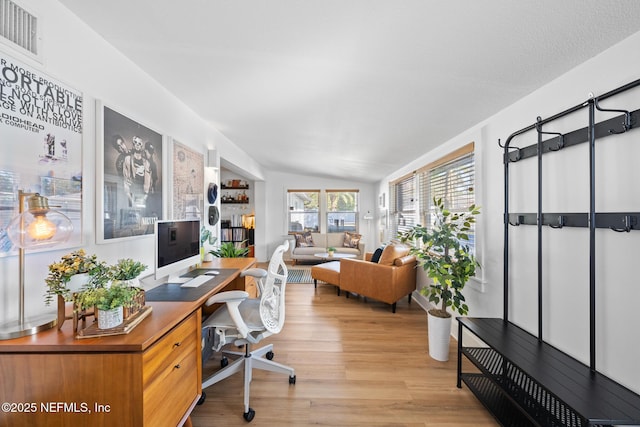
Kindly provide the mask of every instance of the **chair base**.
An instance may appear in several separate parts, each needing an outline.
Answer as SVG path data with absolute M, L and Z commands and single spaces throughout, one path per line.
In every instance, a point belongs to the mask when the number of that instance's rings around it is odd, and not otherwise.
M 250 345 L 246 344 L 244 353 L 228 351 L 222 351 L 224 355 L 239 356 L 223 368 L 213 374 L 202 382 L 203 389 L 223 380 L 234 374 L 243 370 L 244 372 L 244 414 L 245 420 L 251 421 L 256 412 L 249 407 L 250 385 L 252 378 L 252 369 L 258 369 L 280 373 L 289 374 L 289 384 L 295 384 L 296 377 L 294 369 L 288 366 L 273 361 L 268 359 L 270 353 L 273 358 L 273 345 L 271 344 L 262 347 L 254 351 L 250 351 Z

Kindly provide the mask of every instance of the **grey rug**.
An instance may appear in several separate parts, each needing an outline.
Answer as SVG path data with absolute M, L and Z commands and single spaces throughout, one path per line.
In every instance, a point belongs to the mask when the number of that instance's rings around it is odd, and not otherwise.
M 311 276 L 311 269 L 300 269 L 288 268 L 288 277 L 287 279 L 288 283 L 313 283 L 313 280 Z

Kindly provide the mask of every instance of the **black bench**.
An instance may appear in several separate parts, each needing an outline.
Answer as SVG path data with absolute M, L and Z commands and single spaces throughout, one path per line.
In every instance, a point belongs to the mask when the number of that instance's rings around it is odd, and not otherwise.
M 592 372 L 588 366 L 544 342 L 516 325 L 498 318 L 472 318 L 458 317 L 458 367 L 457 386 L 464 382 L 475 395 L 504 426 L 571 426 L 640 425 L 640 396 L 598 372 Z M 464 327 L 485 343 L 489 347 L 467 347 L 463 345 L 462 336 Z M 464 354 L 482 373 L 462 373 L 462 359 Z

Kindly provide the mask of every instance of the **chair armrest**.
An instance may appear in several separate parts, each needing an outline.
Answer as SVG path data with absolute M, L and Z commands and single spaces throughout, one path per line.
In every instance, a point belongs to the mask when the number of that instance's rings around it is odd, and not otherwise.
M 225 291 L 214 295 L 207 300 L 206 305 L 211 305 L 217 303 L 225 303 L 226 307 L 239 335 L 243 338 L 248 337 L 249 329 L 241 315 L 239 308 L 240 304 L 248 298 L 249 294 L 244 291 L 235 290 L 233 291 Z
M 237 290 L 232 291 L 227 291 L 218 293 L 209 298 L 206 302 L 205 305 L 209 306 L 218 303 L 224 303 L 238 301 L 238 303 L 248 298 L 249 296 L 248 292 Z
M 269 273 L 265 270 L 260 268 L 250 268 L 241 272 L 241 277 L 249 276 L 257 279 L 266 277 Z
M 366 252 L 365 251 L 365 243 L 361 240 L 358 245 L 358 249 L 360 253 L 358 259 L 364 260 Z
M 417 260 L 415 256 L 416 255 L 406 255 L 406 256 L 399 258 L 398 258 L 394 261 L 394 265 L 398 267 L 409 264 L 413 264 Z

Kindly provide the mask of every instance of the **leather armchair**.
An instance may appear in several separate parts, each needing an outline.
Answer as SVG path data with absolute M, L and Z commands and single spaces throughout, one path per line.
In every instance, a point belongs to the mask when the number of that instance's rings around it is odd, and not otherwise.
M 366 253 L 365 260 L 353 259 L 341 259 L 340 264 L 340 290 L 351 292 L 380 301 L 391 304 L 393 314 L 396 310 L 396 302 L 406 295 L 411 303 L 411 293 L 416 289 L 416 257 L 411 254 L 394 259 L 393 265 L 383 265 L 369 261 L 373 253 Z

